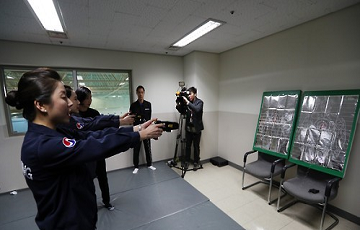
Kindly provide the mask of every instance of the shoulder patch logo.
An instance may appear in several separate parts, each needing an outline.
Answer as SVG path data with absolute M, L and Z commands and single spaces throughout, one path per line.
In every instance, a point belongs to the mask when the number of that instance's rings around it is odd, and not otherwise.
M 62 143 L 63 143 L 65 147 L 71 148 L 69 147 L 74 147 L 76 143 L 76 140 L 74 139 L 70 139 L 65 137 L 62 139 Z
M 81 129 L 85 126 L 84 125 L 83 123 L 79 123 L 79 121 L 76 125 L 77 129 Z

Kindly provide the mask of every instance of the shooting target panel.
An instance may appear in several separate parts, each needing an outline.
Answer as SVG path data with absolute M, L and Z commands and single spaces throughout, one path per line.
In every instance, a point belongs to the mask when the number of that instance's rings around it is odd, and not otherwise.
M 254 142 L 253 149 L 259 151 L 283 158 L 288 158 L 291 140 L 292 135 L 297 113 L 298 103 L 300 95 L 300 91 L 278 91 L 274 92 L 264 92 L 263 95 Z
M 295 131 L 289 161 L 340 177 L 344 177 L 347 162 L 351 148 L 352 141 L 357 121 L 359 105 L 360 90 L 347 90 L 343 91 L 328 91 L 304 92 L 302 98 L 301 107 Z

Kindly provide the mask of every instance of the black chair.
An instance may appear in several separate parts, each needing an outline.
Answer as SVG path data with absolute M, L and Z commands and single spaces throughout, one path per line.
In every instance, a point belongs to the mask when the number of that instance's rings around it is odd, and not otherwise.
M 280 175 L 285 164 L 285 159 L 282 159 L 262 152 L 258 152 L 258 158 L 256 161 L 246 164 L 247 158 L 250 154 L 257 152 L 258 151 L 250 151 L 245 153 L 243 161 L 244 163 L 243 167 L 242 184 L 242 191 L 257 184 L 262 183 L 269 185 L 268 198 L 267 197 L 268 204 L 272 204 L 277 199 L 271 200 L 271 196 L 272 186 L 275 186 L 273 182 L 273 177 Z M 261 180 L 246 186 L 244 185 L 245 181 L 245 175 L 246 173 L 251 175 Z
M 297 170 L 296 177 L 286 180 L 284 180 L 286 170 L 291 167 L 295 166 L 295 164 L 284 166 L 282 171 L 277 204 L 277 211 L 280 212 L 293 205 L 298 202 L 300 202 L 311 205 L 318 208 L 322 210 L 322 214 L 320 222 L 320 230 L 322 230 L 324 225 L 325 213 L 326 213 L 334 219 L 334 222 L 326 229 L 331 229 L 337 225 L 339 221 L 337 217 L 330 213 L 326 211 L 328 202 L 336 197 L 338 192 L 339 182 L 341 178 L 333 176 L 329 174 L 298 165 Z M 284 189 L 286 193 L 294 197 L 294 200 L 280 208 L 280 189 Z

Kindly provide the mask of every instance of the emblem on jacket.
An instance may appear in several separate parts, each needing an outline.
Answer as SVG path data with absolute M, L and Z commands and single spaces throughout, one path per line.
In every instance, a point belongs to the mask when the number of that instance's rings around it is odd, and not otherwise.
M 84 126 L 84 124 L 82 123 L 77 123 L 76 125 L 77 129 L 82 129 Z
M 69 147 L 74 147 L 76 143 L 76 140 L 74 139 L 70 139 L 65 137 L 62 139 L 62 143 L 63 143 L 65 147 L 71 148 Z

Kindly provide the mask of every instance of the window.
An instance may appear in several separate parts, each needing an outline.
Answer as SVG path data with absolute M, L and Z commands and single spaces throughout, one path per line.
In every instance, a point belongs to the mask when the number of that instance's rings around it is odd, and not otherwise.
M 128 72 L 105 72 L 83 71 L 77 71 L 77 79 L 79 87 L 84 86 L 88 87 L 91 91 L 92 95 L 92 103 L 91 107 L 96 109 L 102 114 L 113 114 L 120 115 L 128 111 L 130 107 L 130 83 L 129 85 L 130 73 Z
M 121 115 L 127 112 L 130 106 L 131 84 L 131 71 L 117 70 L 106 71 L 104 70 L 90 70 L 68 69 L 59 69 L 53 68 L 59 73 L 64 84 L 71 86 L 75 90 L 81 86 L 87 86 L 92 92 L 92 97 L 93 99 L 91 107 L 106 115 L 110 114 Z M 23 135 L 27 130 L 27 120 L 23 118 L 21 111 L 4 103 L 9 135 Z M 12 90 L 17 90 L 17 85 L 23 73 L 35 69 L 31 67 L 2 67 L 1 70 L 4 93 L 8 92 Z

